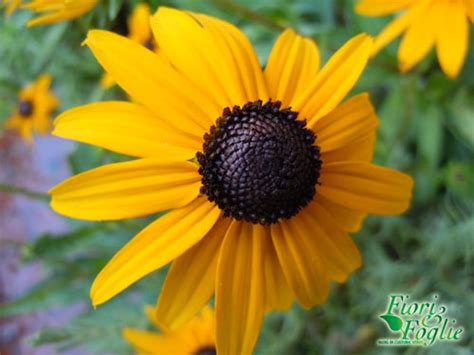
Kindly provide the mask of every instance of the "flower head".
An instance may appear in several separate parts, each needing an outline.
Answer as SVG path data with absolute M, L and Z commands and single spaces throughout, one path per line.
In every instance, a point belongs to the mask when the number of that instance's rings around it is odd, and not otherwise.
M 149 19 L 151 15 L 149 5 L 145 3 L 141 3 L 136 5 L 128 19 L 127 27 L 128 31 L 127 37 L 136 42 L 141 44 L 147 48 L 151 50 L 156 50 L 156 46 L 154 42 L 151 28 Z M 108 88 L 114 85 L 115 83 L 111 75 L 106 72 L 101 79 L 101 86 L 104 88 Z
M 445 74 L 451 78 L 457 77 L 464 63 L 467 54 L 469 41 L 469 20 L 474 23 L 474 0 L 359 0 L 356 6 L 356 12 L 369 16 L 379 16 L 401 12 L 399 16 L 394 20 L 376 37 L 374 45 L 374 54 L 405 31 L 398 50 L 399 68 L 401 72 L 408 72 L 427 55 L 433 47 L 436 47 L 437 56 L 441 67 Z
M 178 329 L 172 331 L 162 330 L 162 333 L 138 330 L 129 328 L 123 329 L 123 337 L 133 346 L 137 353 L 156 354 L 175 354 L 216 355 L 215 334 L 215 315 L 213 309 L 206 307 L 196 316 Z M 154 308 L 149 306 L 146 311 L 151 323 L 160 329 L 158 320 L 156 318 L 156 312 Z
M 49 75 L 43 74 L 37 80 L 21 90 L 18 96 L 18 102 L 12 114 L 5 123 L 5 127 L 17 130 L 26 142 L 31 143 L 33 131 L 42 134 L 46 134 L 50 129 L 50 124 L 49 117 L 59 103 L 57 98 L 50 89 L 51 79 Z
M 40 15 L 39 16 L 27 22 L 27 26 L 32 27 L 38 25 L 50 24 L 76 18 L 88 12 L 96 6 L 97 0 L 34 0 L 22 6 Z
M 288 29 L 277 39 L 263 72 L 248 38 L 233 25 L 210 16 L 161 7 L 150 21 L 159 49 L 157 53 L 148 50 L 134 41 L 106 31 L 90 30 L 86 42 L 102 65 L 131 97 L 133 102 L 107 102 L 90 104 L 62 113 L 55 122 L 56 135 L 104 147 L 139 159 L 100 167 L 68 179 L 51 190 L 53 209 L 67 216 L 92 220 L 114 220 L 142 216 L 165 210 L 173 210 L 149 225 L 120 250 L 96 278 L 90 292 L 94 306 L 103 303 L 149 273 L 172 262 L 157 304 L 157 319 L 167 328 L 176 329 L 191 319 L 215 293 L 218 354 L 250 354 L 256 342 L 265 312 L 290 307 L 295 297 L 305 308 L 322 303 L 327 299 L 330 279 L 342 283 L 361 263 L 361 257 L 348 233 L 358 231 L 366 214 L 400 214 L 409 207 L 413 182 L 410 177 L 397 171 L 371 164 L 378 120 L 366 93 L 360 94 L 340 104 L 360 76 L 371 54 L 373 40 L 364 33 L 350 40 L 319 70 L 319 52 L 315 42 Z

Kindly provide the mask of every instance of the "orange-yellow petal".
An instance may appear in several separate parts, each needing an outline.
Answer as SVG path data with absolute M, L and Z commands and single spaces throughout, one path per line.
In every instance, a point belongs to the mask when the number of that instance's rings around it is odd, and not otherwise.
M 356 142 L 369 136 L 373 136 L 376 128 L 378 127 L 379 122 L 367 93 L 363 93 L 355 96 L 335 108 L 332 112 L 318 120 L 310 127 L 315 133 L 317 137 L 316 143 L 324 154 L 348 146 L 354 147 Z
M 427 7 L 423 15 L 418 17 L 408 28 L 402 38 L 398 51 L 398 62 L 399 68 L 402 73 L 409 71 L 428 54 L 433 47 L 435 42 L 435 36 L 436 26 L 440 25 L 436 22 L 436 15 L 437 7 L 434 5 Z
M 111 164 L 96 168 L 69 178 L 50 190 L 51 199 L 51 207 L 57 212 L 70 217 L 89 220 L 114 220 L 142 216 L 169 209 L 181 207 L 195 199 L 198 195 L 201 184 L 196 164 L 188 162 L 175 162 L 164 159 L 140 159 L 132 161 Z
M 96 4 L 98 0 L 73 0 L 60 2 L 47 0 L 34 0 L 24 5 L 24 7 L 41 14 L 41 15 L 27 22 L 27 26 L 30 27 L 47 24 L 55 23 L 61 21 L 73 19 L 82 15 L 91 10 Z
M 119 153 L 141 157 L 154 157 L 168 160 L 172 159 L 178 161 L 192 159 L 200 148 L 202 143 L 200 138 L 170 126 L 144 107 L 137 104 L 126 102 L 99 102 L 77 107 L 64 112 L 55 121 L 55 127 L 53 134 L 65 138 L 96 145 Z
M 474 24 L 474 2 L 471 0 L 464 0 L 465 10 L 466 8 L 466 13 L 471 22 L 473 22 Z
M 281 266 L 272 240 L 270 226 L 253 225 L 255 235 L 260 235 L 264 242 L 264 249 L 265 253 L 264 258 L 265 295 L 266 303 L 265 301 L 266 311 L 282 310 L 286 310 L 290 308 L 294 299 L 294 295 L 287 282 Z
M 391 22 L 376 36 L 372 50 L 374 55 L 380 51 L 380 50 L 394 39 L 400 35 L 406 28 L 419 19 L 419 17 L 423 15 L 430 0 L 422 0 L 410 8 Z
M 221 109 L 235 105 L 241 105 L 247 102 L 259 98 L 265 101 L 267 95 L 262 73 L 254 52 L 245 36 L 235 27 L 222 21 L 208 16 L 195 14 L 161 6 L 152 19 L 152 29 L 159 46 L 171 63 L 204 93 L 218 104 Z
M 290 219 L 271 225 L 272 239 L 281 265 L 286 278 L 292 290 L 303 307 L 309 308 L 317 304 L 323 303 L 327 297 L 329 289 L 328 275 L 323 263 L 323 259 L 313 244 L 313 231 L 304 229 L 304 230 Z
M 303 92 L 296 95 L 294 102 L 294 109 L 300 114 L 300 118 L 304 118 L 308 120 L 309 126 L 313 126 L 318 119 L 329 113 L 341 102 L 357 81 L 366 65 L 371 53 L 373 41 L 371 37 L 365 34 L 361 34 L 351 39 L 338 50 L 331 58 Z
M 319 193 L 329 200 L 354 210 L 367 213 L 393 215 L 403 213 L 409 206 L 412 194 L 413 180 L 411 177 L 396 170 L 382 167 L 363 162 L 341 162 L 335 163 L 324 164 L 320 178 L 320 184 L 317 188 Z
M 128 328 L 124 328 L 122 333 L 125 340 L 126 340 L 137 350 L 138 354 L 173 354 L 180 355 L 189 354 L 189 344 L 178 341 L 173 337 L 169 337 L 161 335 L 155 332 L 144 331 Z
M 233 222 L 225 237 L 218 260 L 216 287 L 216 294 L 217 350 L 218 354 L 235 355 L 251 355 L 259 334 L 264 315 L 265 304 L 263 263 L 264 249 L 264 240 L 253 233 L 251 224 L 244 222 Z
M 166 329 L 176 329 L 188 321 L 199 312 L 208 301 L 214 292 L 215 288 L 215 284 L 217 261 L 221 245 L 230 223 L 230 218 L 217 221 L 217 223 L 201 241 L 175 260 L 167 274 L 157 303 L 156 318 L 160 325 Z
M 251 43 L 242 31 L 237 27 L 225 21 L 206 15 L 189 13 L 195 17 L 211 34 L 216 42 L 220 43 L 221 47 L 221 56 L 226 56 L 225 61 L 225 66 L 227 70 L 234 73 L 231 80 L 242 87 L 247 101 L 254 101 L 260 99 L 264 101 L 268 98 L 267 87 L 262 72 L 260 64 Z
M 350 209 L 340 204 L 335 203 L 331 201 L 326 198 L 321 194 L 317 192 L 315 197 L 314 202 L 322 207 L 325 211 L 331 215 L 331 217 L 334 221 L 334 225 L 343 230 L 349 232 L 355 232 L 359 231 L 362 225 L 363 220 L 366 218 L 367 214 L 362 212 Z
M 311 230 L 313 239 L 311 247 L 316 248 L 324 260 L 324 264 L 328 271 L 328 277 L 339 282 L 345 282 L 349 274 L 361 266 L 361 257 L 357 247 L 347 233 L 342 231 L 336 220 L 319 204 L 312 202 L 295 218 L 294 225 L 303 233 Z
M 374 133 L 353 141 L 351 143 L 334 150 L 328 151 L 321 151 L 321 160 L 326 163 L 342 161 L 364 161 L 369 162 L 373 160 L 373 156 L 376 138 L 375 131 Z
M 316 44 L 312 39 L 301 36 L 297 34 L 291 29 L 286 29 L 279 37 L 274 45 L 270 54 L 268 60 L 264 73 L 268 88 L 269 96 L 274 100 L 281 100 L 283 107 L 292 106 L 292 101 L 296 94 L 301 92 L 308 86 L 319 70 L 320 60 L 319 50 Z
M 151 13 L 149 4 L 145 3 L 138 3 L 133 9 L 132 13 L 129 17 L 127 22 L 129 33 L 129 38 L 143 45 L 147 41 L 151 40 L 152 34 L 150 23 L 150 19 Z
M 6 7 L 5 11 L 7 15 L 11 15 L 18 7 L 22 2 L 22 0 L 3 0 L 3 3 Z
M 438 27 L 433 29 L 436 33 L 436 49 L 439 62 L 445 74 L 452 79 L 456 78 L 462 68 L 467 55 L 469 42 L 469 23 L 462 3 L 453 1 L 447 1 L 439 5 L 440 7 L 439 23 Z
M 149 225 L 124 246 L 106 265 L 95 279 L 90 292 L 91 299 L 94 306 L 105 302 L 141 278 L 165 265 L 181 255 L 203 238 L 214 225 L 221 214 L 220 210 L 204 198 L 198 198 L 186 206 L 172 211 Z
M 158 117 L 174 127 L 184 130 L 190 134 L 200 136 L 205 133 L 213 122 L 221 113 L 222 107 L 216 107 L 201 91 L 196 89 L 192 84 L 163 57 L 147 49 L 143 46 L 129 39 L 110 32 L 99 30 L 90 30 L 84 43 L 90 47 L 99 62 L 104 68 L 125 91 L 138 102 L 142 103 L 152 111 Z

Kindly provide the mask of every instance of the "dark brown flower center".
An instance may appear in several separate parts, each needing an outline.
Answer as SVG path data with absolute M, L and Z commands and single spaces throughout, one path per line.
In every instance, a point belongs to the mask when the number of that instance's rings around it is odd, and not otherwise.
M 31 115 L 33 111 L 33 104 L 32 102 L 28 100 L 23 100 L 25 101 L 20 101 L 18 108 L 19 114 L 23 117 L 27 117 Z
M 306 126 L 306 121 L 297 119 L 298 114 L 289 108 L 281 109 L 281 103 L 269 101 L 264 104 L 260 101 L 246 103 L 243 107 L 225 108 L 222 115 L 204 136 L 203 151 L 196 154 L 200 167 L 199 171 L 202 176 L 202 185 L 201 192 L 206 195 L 210 201 L 214 202 L 224 211 L 224 215 L 256 224 L 274 224 L 281 218 L 289 218 L 295 215 L 314 198 L 321 165 L 319 146 L 314 145 L 316 136 Z
M 210 346 L 208 347 L 202 348 L 195 352 L 195 355 L 216 355 L 217 352 L 216 351 L 215 347 Z

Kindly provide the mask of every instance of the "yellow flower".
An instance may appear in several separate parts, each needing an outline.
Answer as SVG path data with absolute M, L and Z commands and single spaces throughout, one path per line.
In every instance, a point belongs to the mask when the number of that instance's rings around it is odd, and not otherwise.
M 398 36 L 405 31 L 398 50 L 398 56 L 399 68 L 401 72 L 408 72 L 429 53 L 435 45 L 439 63 L 442 69 L 447 76 L 453 79 L 457 77 L 464 63 L 468 51 L 469 35 L 469 20 L 474 23 L 474 0 L 359 0 L 356 6 L 356 12 L 369 16 L 380 16 L 402 11 L 401 15 L 394 20 L 376 37 L 374 45 L 374 54 Z
M 95 7 L 97 0 L 33 0 L 22 7 L 32 10 L 34 13 L 40 13 L 40 16 L 28 21 L 27 26 L 30 27 L 38 25 L 49 24 L 76 18 L 88 12 Z
M 43 74 L 37 80 L 20 91 L 19 96 L 19 101 L 13 113 L 5 123 L 5 127 L 17 130 L 26 142 L 31 143 L 33 130 L 41 134 L 46 134 L 50 129 L 50 124 L 49 117 L 52 112 L 59 104 L 58 100 L 54 94 L 50 91 L 51 79 L 49 75 Z
M 5 11 L 7 15 L 9 15 L 13 13 L 18 7 L 22 2 L 22 0 L 2 0 L 3 3 L 6 8 Z
M 200 314 L 175 331 L 165 331 L 161 334 L 156 332 L 144 331 L 129 328 L 125 328 L 123 332 L 124 337 L 135 349 L 138 354 L 182 355 L 215 355 L 215 316 L 214 311 L 210 308 L 206 306 Z M 146 308 L 146 312 L 152 324 L 160 328 L 156 315 L 155 309 L 150 306 Z
M 156 54 L 131 40 L 107 31 L 92 30 L 85 41 L 101 64 L 130 96 L 133 102 L 106 102 L 90 104 L 64 112 L 56 119 L 54 134 L 140 158 L 135 160 L 103 166 L 70 178 L 52 189 L 52 208 L 63 215 L 90 220 L 115 220 L 142 216 L 165 210 L 174 210 L 150 224 L 113 257 L 93 282 L 90 296 L 95 306 L 105 302 L 141 278 L 173 261 L 157 304 L 157 317 L 164 326 L 175 330 L 195 315 L 215 293 L 218 350 L 220 354 L 250 354 L 257 339 L 265 311 L 289 308 L 295 296 L 304 308 L 325 302 L 330 279 L 343 283 L 350 273 L 362 265 L 359 253 L 347 232 L 358 231 L 366 214 L 398 214 L 408 209 L 413 182 L 410 177 L 397 171 L 371 164 L 377 119 L 367 94 L 359 94 L 341 104 L 365 67 L 372 49 L 372 39 L 364 34 L 355 37 L 341 47 L 320 71 L 319 50 L 313 41 L 287 29 L 277 40 L 263 73 L 251 44 L 242 32 L 231 24 L 209 16 L 162 7 L 151 19 L 151 27 L 160 50 Z
M 149 5 L 144 3 L 136 5 L 128 20 L 128 33 L 127 37 L 136 42 L 141 44 L 149 49 L 154 50 L 155 46 L 151 29 L 149 19 L 151 15 Z M 104 88 L 108 88 L 116 84 L 110 74 L 106 73 L 101 77 L 101 86 Z

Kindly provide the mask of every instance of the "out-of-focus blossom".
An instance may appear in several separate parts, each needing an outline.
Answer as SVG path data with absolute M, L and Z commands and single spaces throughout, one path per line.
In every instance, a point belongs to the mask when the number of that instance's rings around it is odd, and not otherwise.
M 49 118 L 52 112 L 58 106 L 59 101 L 50 89 L 51 82 L 51 78 L 48 74 L 43 74 L 35 81 L 20 91 L 19 96 L 19 101 L 12 114 L 7 120 L 5 124 L 5 128 L 16 129 L 27 143 L 31 143 L 32 139 L 33 131 L 41 134 L 45 134 L 49 132 L 51 124 Z

